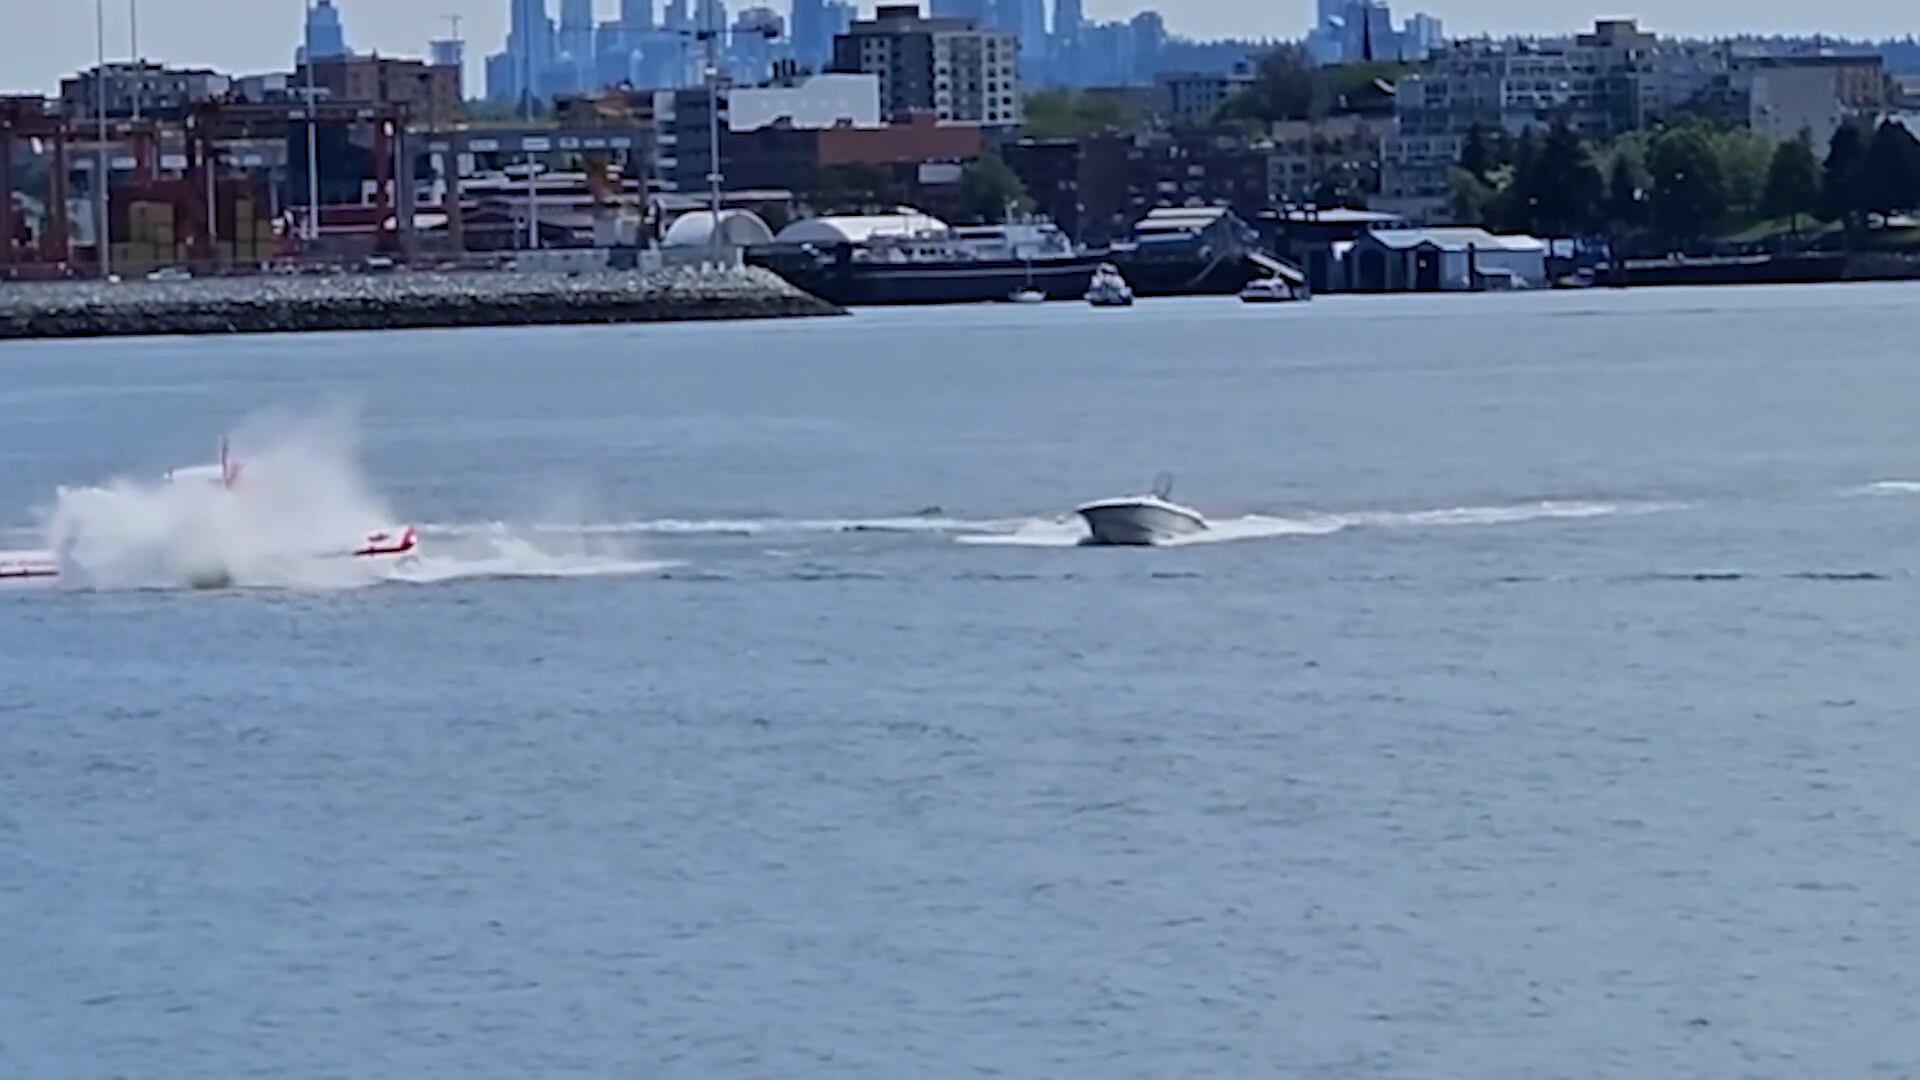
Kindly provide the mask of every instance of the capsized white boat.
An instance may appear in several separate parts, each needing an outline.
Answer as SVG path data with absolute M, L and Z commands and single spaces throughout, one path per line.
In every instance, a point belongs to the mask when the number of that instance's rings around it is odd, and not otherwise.
M 1150 494 L 1096 501 L 1079 507 L 1076 512 L 1086 522 L 1090 533 L 1088 542 L 1097 545 L 1120 546 L 1150 546 L 1209 531 L 1210 525 L 1199 512 L 1171 501 L 1172 477 L 1163 475 L 1159 478 Z

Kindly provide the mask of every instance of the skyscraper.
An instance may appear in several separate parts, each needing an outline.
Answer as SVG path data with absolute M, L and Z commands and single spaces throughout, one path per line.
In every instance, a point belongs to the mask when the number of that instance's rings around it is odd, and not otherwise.
M 1085 23 L 1085 18 L 1081 0 L 1056 0 L 1053 19 L 1051 60 L 1049 66 L 1051 83 L 1070 86 L 1080 85 L 1082 39 Z
M 766 6 L 754 6 L 741 10 L 732 27 L 731 41 L 727 55 L 730 80 L 737 85 L 757 86 L 766 81 L 771 74 L 776 55 L 775 42 L 785 36 L 785 22 L 777 12 Z
M 669 31 L 682 32 L 694 29 L 688 0 L 667 0 L 663 14 L 663 28 Z
M 563 51 L 577 58 L 591 53 L 591 41 L 594 28 L 593 9 L 593 0 L 561 0 L 561 17 L 560 22 L 561 46 Z
M 971 19 L 979 26 L 984 28 L 997 22 L 995 0 L 930 0 L 929 15 L 934 18 L 956 18 Z
M 323 59 L 350 55 L 340 15 L 331 0 L 320 0 L 307 9 L 303 47 L 299 52 L 298 58 Z
M 1019 33 L 1021 62 L 1026 69 L 1037 74 L 1043 71 L 1051 50 L 1051 39 L 1048 31 L 1046 0 L 1023 0 Z
M 791 34 L 793 58 L 803 67 L 818 71 L 825 68 L 831 56 L 832 34 L 827 28 L 824 0 L 793 0 Z
M 546 0 L 512 0 L 510 11 L 511 20 L 506 51 L 511 60 L 514 84 L 511 98 L 525 102 L 544 96 L 540 84 L 555 55 L 555 29 L 547 10 Z
M 654 28 L 654 9 L 653 0 L 621 0 L 620 9 L 620 22 L 627 34 L 631 37 Z
M 1164 20 L 1157 11 L 1147 10 L 1136 15 L 1127 23 L 1131 32 L 1134 55 L 1132 65 L 1133 81 L 1151 82 L 1160 70 L 1161 56 L 1167 36 Z
M 571 86 L 564 88 L 576 91 L 587 89 L 593 81 L 594 37 L 593 0 L 561 0 L 561 18 L 558 45 L 567 71 L 571 73 Z
M 1053 34 L 1055 38 L 1064 41 L 1073 41 L 1078 39 L 1085 22 L 1084 10 L 1081 0 L 1056 0 L 1053 23 Z

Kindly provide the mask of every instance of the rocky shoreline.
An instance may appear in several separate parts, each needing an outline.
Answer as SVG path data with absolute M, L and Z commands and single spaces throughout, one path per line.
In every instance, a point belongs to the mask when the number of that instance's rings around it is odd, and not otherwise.
M 488 272 L 276 276 L 112 283 L 0 284 L 0 340 L 149 335 L 215 334 L 532 325 L 592 324 L 792 317 L 843 314 L 845 310 L 796 288 L 773 273 L 758 268 L 702 266 L 648 271 L 571 274 Z

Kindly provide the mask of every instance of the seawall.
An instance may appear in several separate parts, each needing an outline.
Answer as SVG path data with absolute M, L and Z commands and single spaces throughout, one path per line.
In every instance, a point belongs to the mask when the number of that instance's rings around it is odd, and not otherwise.
M 577 274 L 488 272 L 271 276 L 164 281 L 0 284 L 0 340 L 120 336 L 623 323 L 788 317 L 843 314 L 845 310 L 798 289 L 769 271 L 747 267 L 694 266 L 650 271 L 607 271 Z

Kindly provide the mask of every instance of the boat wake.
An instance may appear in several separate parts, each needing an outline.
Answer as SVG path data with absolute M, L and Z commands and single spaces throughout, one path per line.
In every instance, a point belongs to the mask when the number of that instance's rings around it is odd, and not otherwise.
M 970 545 L 1052 547 L 1076 547 L 1088 539 L 1088 529 L 1078 516 L 966 518 L 931 512 L 922 515 L 863 518 L 672 518 L 599 522 L 552 522 L 521 526 L 499 522 L 426 524 L 419 530 L 435 552 L 450 544 L 510 534 L 532 544 L 586 546 L 623 537 L 697 540 L 719 538 L 796 539 L 857 535 L 939 536 Z M 1207 532 L 1170 539 L 1165 547 L 1292 537 L 1324 536 L 1358 528 L 1395 528 L 1410 529 L 1513 524 L 1545 520 L 1567 520 L 1651 513 L 1674 508 L 1674 504 L 1547 501 L 1506 506 L 1453 508 L 1404 512 L 1364 512 L 1309 514 L 1293 516 L 1253 515 L 1212 521 Z
M 1617 503 L 1545 501 L 1506 506 L 1464 507 L 1403 512 L 1371 511 L 1339 513 L 1312 513 L 1295 516 L 1252 515 L 1211 521 L 1208 531 L 1170 538 L 1157 546 L 1180 547 L 1298 537 L 1327 536 L 1355 529 L 1417 529 L 1513 525 L 1540 521 L 1589 519 L 1656 513 L 1678 508 L 1670 503 Z M 1075 518 L 1034 519 L 1013 530 L 959 536 L 959 542 L 976 545 L 1052 547 L 1080 546 L 1088 540 L 1087 528 Z
M 920 515 L 865 518 L 780 519 L 776 518 L 723 518 L 701 519 L 670 518 L 608 522 L 552 522 L 515 527 L 502 522 L 464 523 L 432 523 L 419 527 L 423 536 L 453 538 L 490 534 L 510 527 L 527 536 L 592 537 L 789 537 L 850 534 L 961 534 L 999 531 L 1021 527 L 1029 518 L 968 520 L 935 514 Z
M 1887 497 L 1910 496 L 1920 494 L 1920 481 L 1902 480 L 1886 480 L 1847 490 L 1846 494 L 1858 497 Z
M 525 530 L 502 524 L 481 532 L 435 538 L 417 556 L 379 567 L 383 581 L 421 585 L 485 579 L 567 579 L 608 577 L 634 577 L 658 574 L 685 564 L 677 561 L 641 558 L 604 539 L 563 537 L 550 531 Z

